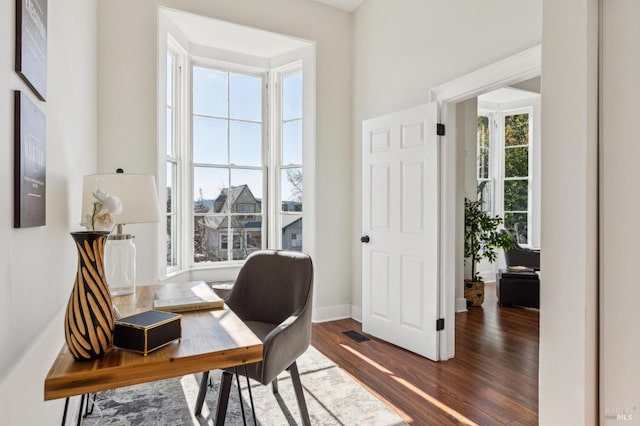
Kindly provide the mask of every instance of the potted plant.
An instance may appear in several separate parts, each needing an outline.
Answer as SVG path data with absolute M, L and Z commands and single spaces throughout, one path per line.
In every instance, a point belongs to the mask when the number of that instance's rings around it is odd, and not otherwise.
M 499 216 L 491 217 L 482 209 L 482 201 L 471 201 L 465 198 L 465 214 L 464 253 L 465 259 L 470 259 L 471 265 L 471 279 L 465 279 L 464 296 L 467 301 L 467 305 L 478 306 L 482 304 L 484 300 L 484 282 L 482 278 L 476 270 L 477 264 L 481 259 L 487 259 L 490 263 L 496 260 L 498 248 L 507 249 L 511 248 L 511 242 L 507 236 L 499 232 L 498 227 L 504 222 Z

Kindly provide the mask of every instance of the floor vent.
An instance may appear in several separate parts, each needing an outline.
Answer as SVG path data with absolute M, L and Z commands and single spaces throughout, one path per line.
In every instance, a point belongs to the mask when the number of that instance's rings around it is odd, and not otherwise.
M 344 334 L 353 340 L 357 342 L 361 342 L 371 340 L 359 332 L 358 332 L 351 330 L 349 331 L 344 331 L 343 334 Z

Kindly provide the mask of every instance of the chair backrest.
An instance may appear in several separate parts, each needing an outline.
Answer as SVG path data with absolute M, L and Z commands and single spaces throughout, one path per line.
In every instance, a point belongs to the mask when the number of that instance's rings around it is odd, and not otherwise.
M 504 228 L 500 228 L 499 231 L 510 239 L 511 243 L 511 249 L 518 248 L 520 247 L 518 242 L 516 238 L 508 229 Z
M 310 256 L 304 253 L 289 251 L 261 250 L 249 255 L 241 269 L 232 289 L 225 302 L 243 321 L 258 321 L 274 324 L 278 324 L 291 316 L 298 316 L 303 315 L 308 318 L 309 324 L 311 319 L 311 304 L 313 288 L 313 266 Z

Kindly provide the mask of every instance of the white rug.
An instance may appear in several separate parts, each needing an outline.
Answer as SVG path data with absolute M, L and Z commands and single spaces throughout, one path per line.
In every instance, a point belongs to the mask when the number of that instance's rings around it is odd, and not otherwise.
M 208 390 L 201 416 L 193 416 L 193 410 L 199 387 L 200 374 L 111 390 L 99 393 L 93 413 L 84 419 L 84 425 L 125 425 L 129 426 L 184 425 L 204 425 L 213 424 L 221 371 L 212 371 L 210 375 L 213 381 L 214 388 Z M 405 425 L 402 419 L 352 379 L 343 371 L 314 348 L 310 348 L 298 361 L 298 366 L 312 425 Z M 289 425 L 302 424 L 291 381 L 287 372 L 279 375 L 279 397 L 273 394 L 271 388 L 252 381 L 251 385 L 258 425 Z M 236 383 L 234 378 L 226 418 L 226 425 L 241 425 L 242 419 Z M 247 423 L 253 424 L 245 378 L 241 376 L 241 385 Z

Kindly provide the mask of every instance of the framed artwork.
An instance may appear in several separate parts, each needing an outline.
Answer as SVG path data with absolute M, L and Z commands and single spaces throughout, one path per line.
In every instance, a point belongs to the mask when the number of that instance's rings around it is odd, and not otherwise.
M 42 226 L 46 224 L 45 216 L 46 206 L 46 120 L 45 116 L 25 94 L 15 90 L 14 95 L 15 112 L 14 135 L 14 228 Z
M 47 0 L 16 0 L 16 38 L 15 61 L 15 70 L 42 101 L 46 101 L 47 77 Z

